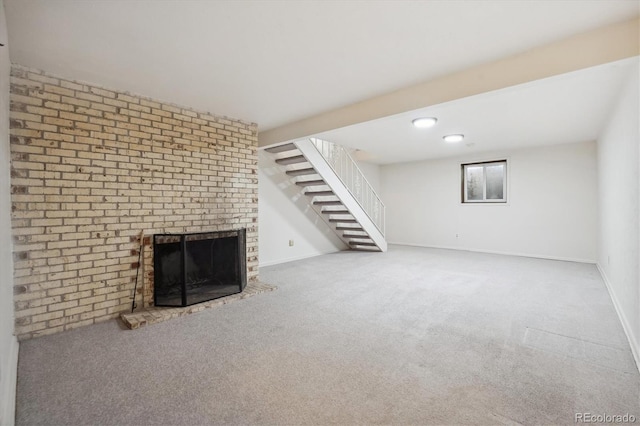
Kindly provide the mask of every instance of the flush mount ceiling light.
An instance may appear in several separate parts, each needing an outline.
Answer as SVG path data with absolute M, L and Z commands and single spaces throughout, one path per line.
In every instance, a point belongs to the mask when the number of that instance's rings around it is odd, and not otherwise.
M 420 117 L 422 118 L 417 118 L 412 121 L 413 125 L 418 128 L 429 128 L 435 125 L 437 121 L 437 119 L 433 117 Z
M 464 135 L 462 134 L 453 134 L 451 135 L 447 135 L 443 137 L 444 140 L 449 143 L 455 143 L 460 142 L 464 139 Z

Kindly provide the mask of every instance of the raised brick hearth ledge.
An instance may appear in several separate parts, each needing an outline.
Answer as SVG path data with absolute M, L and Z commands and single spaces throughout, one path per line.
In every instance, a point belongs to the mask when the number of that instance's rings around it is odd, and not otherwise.
M 151 324 L 162 322 L 167 320 L 202 311 L 202 310 L 244 299 L 262 293 L 275 290 L 278 287 L 260 282 L 249 282 L 243 292 L 185 307 L 168 308 L 166 307 L 151 307 L 132 313 L 125 313 L 121 314 L 121 318 L 127 327 L 131 329 L 136 329 Z

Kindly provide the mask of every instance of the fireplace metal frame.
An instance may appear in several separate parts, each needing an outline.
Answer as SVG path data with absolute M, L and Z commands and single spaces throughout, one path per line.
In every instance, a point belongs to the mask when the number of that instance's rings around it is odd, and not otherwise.
M 187 248 L 187 241 L 190 237 L 193 241 L 234 237 L 238 237 L 238 250 L 237 275 L 240 279 L 239 287 L 239 291 L 235 293 L 229 293 L 228 295 L 240 293 L 243 291 L 247 283 L 246 258 L 246 228 L 232 230 L 204 232 L 194 233 L 170 234 L 153 234 L 154 254 L 154 306 L 163 307 L 184 307 L 205 302 L 206 300 L 197 302 L 187 303 L 187 270 L 186 266 Z M 155 254 L 155 250 L 156 244 L 163 244 L 168 242 L 175 243 L 175 239 L 179 239 L 181 256 L 180 257 L 181 287 L 181 305 L 169 304 L 158 304 L 156 288 L 157 272 L 160 267 L 160 261 Z M 228 296 L 224 295 L 208 299 L 209 300 Z M 213 235 L 213 238 L 205 238 Z

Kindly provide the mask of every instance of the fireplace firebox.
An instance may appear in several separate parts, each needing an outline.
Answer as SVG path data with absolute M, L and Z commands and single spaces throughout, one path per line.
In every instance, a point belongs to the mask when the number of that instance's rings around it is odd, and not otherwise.
M 186 306 L 242 292 L 246 285 L 246 229 L 237 230 L 182 234 L 155 234 L 153 239 L 154 247 L 154 306 L 180 307 Z

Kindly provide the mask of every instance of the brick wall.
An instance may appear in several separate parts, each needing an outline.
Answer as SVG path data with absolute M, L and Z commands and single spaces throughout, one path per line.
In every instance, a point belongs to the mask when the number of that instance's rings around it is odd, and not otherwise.
M 14 244 L 16 331 L 20 339 L 61 331 L 116 317 L 130 308 L 142 231 L 144 236 L 143 263 L 138 286 L 138 305 L 143 296 L 145 306 L 152 302 L 153 268 L 148 236 L 157 233 L 174 233 L 247 228 L 247 278 L 257 280 L 257 130 L 255 124 L 195 111 L 116 91 L 53 77 L 32 69 L 12 66 L 10 127 L 12 162 L 12 229 Z

